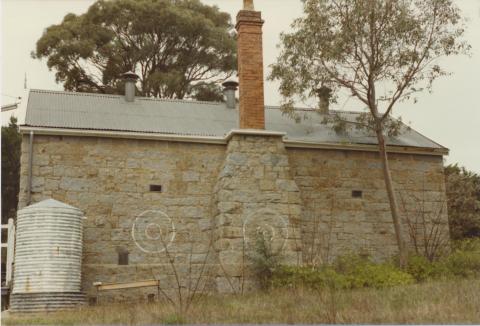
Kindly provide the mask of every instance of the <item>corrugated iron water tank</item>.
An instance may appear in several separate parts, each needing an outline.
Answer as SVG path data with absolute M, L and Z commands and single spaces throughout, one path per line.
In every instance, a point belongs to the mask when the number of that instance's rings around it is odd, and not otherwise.
M 84 302 L 85 298 L 81 291 L 81 276 L 83 220 L 84 216 L 81 210 L 52 199 L 49 199 L 21 209 L 17 213 L 13 287 L 11 299 L 11 311 L 36 311 L 55 310 L 73 307 Z

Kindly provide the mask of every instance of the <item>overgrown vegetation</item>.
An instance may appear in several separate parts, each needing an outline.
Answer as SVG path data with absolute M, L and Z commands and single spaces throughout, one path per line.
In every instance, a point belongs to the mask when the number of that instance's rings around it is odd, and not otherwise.
M 258 237 L 256 251 L 252 263 L 252 270 L 257 279 L 261 289 L 282 288 L 306 288 L 315 290 L 334 289 L 382 288 L 407 285 L 417 282 L 424 282 L 430 280 L 447 280 L 459 278 L 480 278 L 480 239 L 471 239 L 455 243 L 450 253 L 432 260 L 426 255 L 410 255 L 405 268 L 399 268 L 397 259 L 380 263 L 372 261 L 369 257 L 351 254 L 339 257 L 331 264 L 324 264 L 320 266 L 305 265 L 301 266 L 283 266 L 279 264 L 280 254 L 272 252 L 267 241 L 262 237 Z
M 451 282 L 432 282 L 388 288 L 376 289 L 337 290 L 333 297 L 329 291 L 320 291 L 301 288 L 274 289 L 269 291 L 249 293 L 242 295 L 218 295 L 206 297 L 192 305 L 187 314 L 180 317 L 171 306 L 163 304 L 124 304 L 89 307 L 80 310 L 46 314 L 2 317 L 2 325 L 79 325 L 118 324 L 141 325 L 164 324 L 273 324 L 328 324 L 332 323 L 367 324 L 480 324 L 480 280 L 467 280 Z

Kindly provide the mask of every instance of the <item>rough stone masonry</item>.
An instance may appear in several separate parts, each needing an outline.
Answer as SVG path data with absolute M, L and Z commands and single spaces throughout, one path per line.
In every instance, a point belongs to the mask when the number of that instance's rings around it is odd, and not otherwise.
M 386 259 L 397 252 L 393 227 L 379 161 L 376 152 L 285 148 L 280 136 L 241 135 L 232 136 L 227 146 L 144 140 L 129 140 L 87 137 L 36 136 L 33 148 L 33 203 L 50 197 L 80 208 L 85 212 L 84 247 L 82 278 L 83 290 L 95 296 L 94 282 L 124 282 L 160 278 L 168 288 L 175 288 L 174 275 L 161 244 L 132 237 L 132 228 L 136 223 L 145 230 L 145 223 L 137 220 L 145 215 L 148 222 L 158 224 L 165 234 L 171 235 L 173 221 L 176 236 L 168 248 L 185 276 L 190 258 L 198 266 L 203 264 L 207 251 L 214 266 L 212 273 L 220 291 L 232 291 L 229 281 L 237 285 L 241 282 L 244 245 L 251 246 L 251 234 L 259 228 L 275 235 L 275 245 L 285 248 L 285 259 L 290 263 L 312 260 L 324 261 L 349 252 L 366 253 L 377 259 Z M 442 157 L 437 156 L 406 154 L 390 154 L 391 168 L 397 192 L 405 198 L 407 210 L 413 217 L 421 208 L 427 216 L 433 216 L 446 204 Z M 22 147 L 20 207 L 25 206 L 28 174 L 28 136 L 24 136 Z M 145 296 L 151 292 L 156 294 L 155 289 L 109 293 L 114 298 Z M 119 254 L 122 250 L 129 253 L 129 265 L 118 265 Z M 447 213 L 445 209 L 439 214 L 445 231 L 448 236 Z M 149 184 L 163 185 L 163 192 L 150 192 Z M 362 198 L 352 198 L 352 190 L 362 190 Z M 409 239 L 408 226 L 404 224 L 405 236 Z M 215 247 L 209 248 L 213 236 Z

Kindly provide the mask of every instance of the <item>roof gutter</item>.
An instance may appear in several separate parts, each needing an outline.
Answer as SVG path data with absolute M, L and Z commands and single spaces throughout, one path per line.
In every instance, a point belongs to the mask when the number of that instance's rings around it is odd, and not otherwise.
M 113 138 L 132 139 L 156 140 L 198 143 L 219 144 L 227 144 L 225 137 L 204 136 L 192 136 L 169 134 L 148 133 L 134 132 L 94 130 L 80 129 L 52 128 L 24 126 L 20 126 L 20 133 L 27 133 L 31 131 L 34 131 L 36 135 L 47 135 L 70 136 L 95 137 Z
M 364 144 L 342 143 L 337 144 L 331 143 L 318 143 L 314 142 L 300 141 L 284 139 L 285 146 L 292 148 L 312 148 L 325 149 L 348 150 L 357 151 L 378 152 L 378 146 L 371 144 Z M 407 154 L 430 155 L 437 155 L 441 156 L 449 154 L 449 149 L 445 148 L 437 148 L 439 149 L 407 146 L 387 146 L 387 153 L 403 153 Z
M 23 135 L 32 131 L 37 135 L 79 136 L 86 137 L 94 137 L 151 140 L 212 144 L 226 145 L 230 139 L 234 134 L 276 136 L 282 136 L 286 147 L 293 148 L 331 149 L 374 152 L 378 152 L 378 146 L 373 144 L 333 143 L 321 143 L 287 139 L 286 133 L 263 130 L 233 130 L 224 136 L 207 136 L 185 135 L 150 133 L 119 131 L 112 131 L 81 129 L 53 128 L 43 127 L 35 127 L 22 125 L 20 131 Z M 392 153 L 399 153 L 423 155 L 432 155 L 441 156 L 450 154 L 448 148 L 440 148 L 436 149 L 406 146 L 387 146 L 387 152 Z

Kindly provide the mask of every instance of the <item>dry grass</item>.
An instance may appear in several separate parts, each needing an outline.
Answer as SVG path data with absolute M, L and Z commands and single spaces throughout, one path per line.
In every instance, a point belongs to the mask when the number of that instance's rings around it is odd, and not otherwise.
M 173 307 L 165 303 L 117 305 L 91 307 L 76 311 L 26 316 L 10 316 L 1 320 L 5 325 L 44 324 L 66 325 L 123 324 L 133 325 L 189 323 L 200 324 L 257 323 L 280 323 L 284 324 L 299 323 L 352 323 L 359 324 L 363 323 L 404 324 L 410 323 L 423 324 L 459 324 L 480 323 L 480 280 L 464 280 L 460 281 L 429 283 L 379 290 L 371 289 L 331 292 L 327 290 L 323 292 L 315 292 L 308 290 L 277 290 L 266 293 L 252 293 L 241 296 L 214 296 L 207 298 L 196 304 L 183 316 L 178 315 Z

